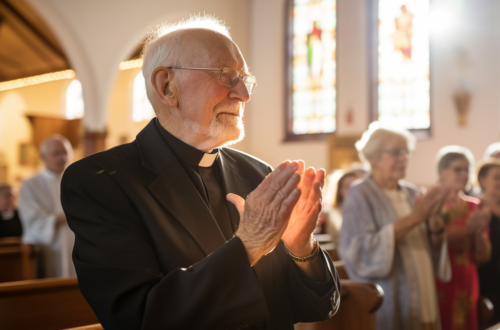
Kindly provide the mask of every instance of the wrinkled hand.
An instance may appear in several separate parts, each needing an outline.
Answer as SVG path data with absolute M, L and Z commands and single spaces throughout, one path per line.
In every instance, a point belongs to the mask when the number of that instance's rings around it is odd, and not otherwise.
M 425 192 L 421 194 L 416 197 L 414 206 L 413 211 L 417 216 L 420 221 L 426 221 L 431 215 L 440 211 L 443 204 L 446 198 L 447 190 L 440 185 L 434 185 Z
M 311 167 L 304 171 L 305 165 L 303 161 L 299 161 L 299 168 L 297 172 L 303 177 L 299 185 L 301 192 L 300 198 L 292 212 L 288 225 L 282 237 L 282 239 L 290 252 L 296 256 L 303 257 L 309 255 L 314 247 L 312 238 L 312 234 L 317 224 L 318 218 L 322 208 L 322 189 L 325 183 L 325 172 L 322 168 L 317 171 Z
M 264 255 L 270 252 L 279 242 L 289 220 L 290 215 L 300 196 L 300 191 L 297 187 L 300 181 L 300 175 L 296 173 L 299 167 L 297 162 L 285 161 L 269 175 L 265 178 L 263 182 L 247 197 L 246 201 L 241 197 L 234 194 L 228 194 L 226 198 L 236 206 L 240 214 L 240 225 L 235 235 L 240 238 L 244 246 L 251 265 L 253 265 Z

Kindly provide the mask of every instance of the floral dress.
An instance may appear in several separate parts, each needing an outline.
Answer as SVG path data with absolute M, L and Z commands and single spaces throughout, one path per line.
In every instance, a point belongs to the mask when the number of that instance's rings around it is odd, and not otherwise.
M 479 281 L 476 267 L 478 262 L 483 262 L 483 256 L 476 255 L 474 249 L 473 239 L 469 236 L 452 245 L 450 244 L 448 250 L 452 271 L 452 278 L 448 283 L 442 282 L 436 278 L 436 284 L 441 320 L 442 330 L 478 330 L 477 307 L 479 295 Z M 459 229 L 465 227 L 472 212 L 479 207 L 480 202 L 477 198 L 467 197 L 458 206 L 448 207 L 444 217 L 447 234 L 450 234 Z M 489 235 L 486 230 L 484 235 Z

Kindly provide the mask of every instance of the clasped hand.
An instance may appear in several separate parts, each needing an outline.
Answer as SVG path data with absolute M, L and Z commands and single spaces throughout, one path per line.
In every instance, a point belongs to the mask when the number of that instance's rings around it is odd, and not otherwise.
M 261 257 L 274 249 L 282 238 L 290 252 L 299 257 L 306 256 L 312 251 L 313 245 L 311 238 L 321 210 L 322 189 L 325 181 L 325 171 L 321 169 L 317 171 L 311 167 L 305 170 L 305 165 L 303 161 L 285 161 L 270 174 L 264 180 L 245 200 L 241 197 L 234 194 L 228 194 L 227 199 L 236 206 L 240 214 L 240 224 L 236 234 L 241 240 L 246 250 L 251 265 L 255 264 Z

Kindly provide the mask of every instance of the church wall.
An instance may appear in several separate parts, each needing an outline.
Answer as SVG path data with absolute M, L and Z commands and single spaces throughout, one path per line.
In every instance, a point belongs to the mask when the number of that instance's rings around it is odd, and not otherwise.
M 76 43 L 80 50 L 77 54 L 67 50 L 70 62 L 78 73 L 79 68 L 85 68 L 86 72 L 82 72 L 82 82 L 83 88 L 92 91 L 91 95 L 84 93 L 84 98 L 91 98 L 87 104 L 92 104 L 88 114 L 88 120 L 84 121 L 87 128 L 91 130 L 103 131 L 108 123 L 107 111 L 118 72 L 118 64 L 130 55 L 151 30 L 166 21 L 173 22 L 187 18 L 193 14 L 204 13 L 211 14 L 225 21 L 231 28 L 230 32 L 245 55 L 247 51 L 248 27 L 248 9 L 251 2 L 244 0 L 146 0 L 142 1 L 130 0 L 96 0 L 76 1 L 54 0 L 26 0 L 38 11 L 59 38 L 63 48 Z
M 182 2 L 147 0 L 143 1 L 93 0 L 82 2 L 55 0 L 28 1 L 44 16 L 48 11 L 58 15 L 60 24 L 82 51 L 80 55 L 88 64 L 89 72 L 81 73 L 94 78 L 82 81 L 85 97 L 85 89 L 93 89 L 98 97 L 89 104 L 100 104 L 87 107 L 88 128 L 97 129 L 108 127 L 107 148 L 120 143 L 125 135 L 131 141 L 142 126 L 131 121 L 131 88 L 133 70 L 119 71 L 118 64 L 128 56 L 151 28 L 166 20 L 174 21 L 193 13 L 206 12 L 225 20 L 235 41 L 240 47 L 258 81 L 258 86 L 246 110 L 246 139 L 235 147 L 253 154 L 275 166 L 285 159 L 304 159 L 308 165 L 328 168 L 328 152 L 326 141 L 296 142 L 284 142 L 285 34 L 285 0 L 263 0 L 243 1 L 223 0 L 215 1 L 187 0 Z M 417 152 L 411 160 L 407 180 L 428 185 L 436 180 L 432 159 L 440 147 L 451 143 L 462 144 L 471 148 L 476 157 L 481 156 L 487 144 L 500 139 L 500 98 L 498 76 L 500 68 L 496 61 L 500 52 L 500 23 L 494 19 L 500 12 L 499 4 L 492 0 L 464 1 L 463 11 L 468 13 L 468 17 L 461 18 L 463 29 L 434 42 L 432 50 L 432 79 L 433 128 L 431 137 L 418 142 Z M 338 0 L 338 86 L 338 134 L 359 134 L 368 127 L 368 107 L 367 0 Z M 473 95 L 468 124 L 462 128 L 457 126 L 452 94 L 457 85 L 456 70 L 458 49 L 464 49 L 473 66 L 465 77 Z M 39 99 L 19 89 L 28 108 L 35 109 L 30 101 Z M 345 119 L 349 109 L 353 112 L 354 122 L 348 126 Z M 62 100 L 53 101 L 40 101 L 38 109 L 46 102 L 58 103 L 61 112 Z M 63 47 L 67 47 L 69 41 L 61 40 Z M 62 31 L 53 31 L 60 37 Z
M 500 40 L 500 26 L 496 18 L 500 12 L 498 2 L 486 0 L 472 2 L 468 0 L 459 11 L 459 27 L 440 37 L 433 40 L 431 57 L 432 75 L 432 133 L 429 138 L 418 141 L 416 154 L 411 158 L 406 180 L 420 184 L 431 184 L 437 180 L 433 162 L 434 156 L 441 147 L 450 144 L 459 144 L 470 148 L 477 158 L 481 157 L 488 144 L 500 140 L 500 106 L 498 73 L 500 68 L 498 64 Z M 308 142 L 283 142 L 284 128 L 283 124 L 285 76 L 285 1 L 253 0 L 251 15 L 250 64 L 260 84 L 249 105 L 248 134 L 250 152 L 275 166 L 285 159 L 303 158 L 309 165 L 328 168 L 327 147 L 326 141 Z M 338 0 L 338 11 L 342 13 L 338 18 L 338 134 L 361 134 L 369 124 L 368 108 L 368 51 L 367 0 Z M 452 94 L 458 87 L 461 78 L 457 76 L 459 52 L 464 52 L 469 59 L 470 67 L 462 76 L 472 95 L 472 102 L 466 127 L 458 127 Z M 353 111 L 354 121 L 352 125 L 347 125 L 345 120 L 348 109 Z

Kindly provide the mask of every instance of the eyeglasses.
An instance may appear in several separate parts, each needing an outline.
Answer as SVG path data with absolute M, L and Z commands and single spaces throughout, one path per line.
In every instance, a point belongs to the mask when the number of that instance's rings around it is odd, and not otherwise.
M 407 149 L 385 149 L 381 151 L 385 153 L 386 153 L 393 157 L 398 157 L 403 156 L 407 158 L 409 157 L 410 153 Z
M 247 88 L 249 94 L 252 94 L 257 84 L 256 78 L 253 75 L 247 74 L 243 76 L 240 76 L 238 71 L 232 67 L 214 68 L 203 68 L 181 67 L 167 67 L 165 68 L 176 69 L 196 70 L 215 71 L 221 71 L 220 75 L 220 79 L 223 84 L 228 87 L 231 88 L 235 87 L 238 83 L 240 78 L 242 79 Z

